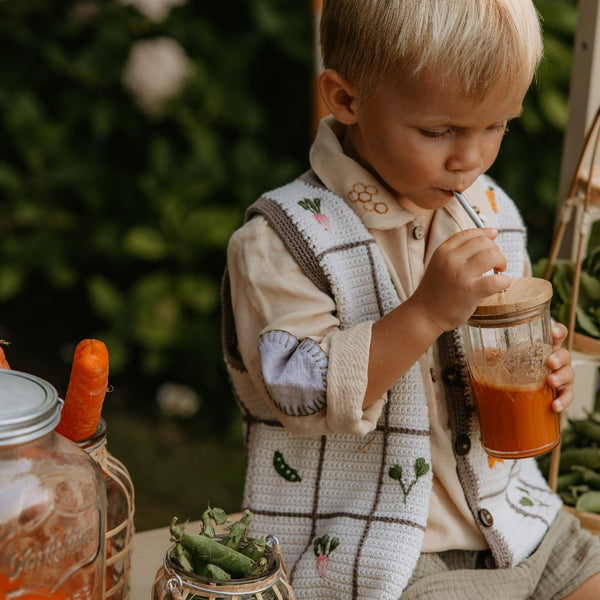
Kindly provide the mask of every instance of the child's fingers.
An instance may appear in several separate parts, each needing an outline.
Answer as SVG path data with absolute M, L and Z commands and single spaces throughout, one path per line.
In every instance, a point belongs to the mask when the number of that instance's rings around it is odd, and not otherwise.
M 549 358 L 547 363 L 552 372 L 548 375 L 547 382 L 549 386 L 555 390 L 555 399 L 553 402 L 553 409 L 560 412 L 568 407 L 574 399 L 574 370 L 571 363 L 570 354 L 566 349 L 558 348 Z
M 556 322 L 552 324 L 552 330 L 553 344 L 555 349 L 560 347 L 565 340 L 568 334 L 568 329 L 564 324 Z

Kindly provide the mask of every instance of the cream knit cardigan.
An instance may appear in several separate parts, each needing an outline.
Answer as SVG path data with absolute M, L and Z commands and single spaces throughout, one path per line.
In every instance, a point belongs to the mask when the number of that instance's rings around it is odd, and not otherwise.
M 253 512 L 253 534 L 274 534 L 280 541 L 284 559 L 297 600 L 398 600 L 419 558 L 428 512 L 431 479 L 428 414 L 420 364 L 416 362 L 391 390 L 375 431 L 363 437 L 343 433 L 317 437 L 300 437 L 283 428 L 251 382 L 236 348 L 234 323 L 226 273 L 223 290 L 223 339 L 227 368 L 244 418 L 247 459 L 244 506 Z M 368 320 L 376 320 L 400 303 L 376 244 L 356 213 L 339 197 L 329 191 L 310 173 L 265 195 L 248 210 L 247 219 L 258 213 L 265 217 L 315 284 L 334 298 L 342 330 Z M 439 338 L 440 352 L 458 473 L 470 507 L 489 545 L 498 569 L 517 565 L 535 549 L 562 506 L 559 498 L 551 491 L 532 459 L 490 464 L 480 444 L 478 427 L 458 329 Z M 484 183 L 494 187 L 498 209 L 498 243 L 509 262 L 507 275 L 521 276 L 526 255 L 524 226 L 514 204 L 490 179 Z M 326 366 L 327 359 L 316 345 L 304 350 Z M 273 332 L 269 343 L 290 344 L 283 332 Z M 308 210 L 302 200 L 318 198 L 320 212 Z

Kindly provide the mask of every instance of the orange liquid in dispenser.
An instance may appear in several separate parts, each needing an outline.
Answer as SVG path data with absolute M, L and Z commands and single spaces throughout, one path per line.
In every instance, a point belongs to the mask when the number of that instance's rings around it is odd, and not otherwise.
M 512 386 L 492 384 L 471 378 L 482 431 L 482 440 L 485 451 L 490 455 L 501 458 L 524 458 L 546 453 L 558 444 L 560 437 L 558 414 L 552 409 L 553 393 L 545 382 Z

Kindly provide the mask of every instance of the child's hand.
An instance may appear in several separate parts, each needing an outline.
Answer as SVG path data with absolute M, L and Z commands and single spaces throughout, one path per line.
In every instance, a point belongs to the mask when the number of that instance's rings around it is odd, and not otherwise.
M 561 345 L 567 336 L 568 330 L 563 324 L 557 323 L 553 323 L 552 330 L 554 350 L 546 362 L 552 371 L 548 376 L 547 380 L 548 384 L 555 392 L 555 398 L 552 405 L 553 409 L 557 412 L 561 412 L 569 406 L 573 400 L 574 396 L 574 370 L 571 363 L 571 357 L 569 351 L 565 348 L 561 348 Z
M 510 278 L 500 273 L 483 275 L 492 270 L 503 271 L 506 267 L 506 260 L 493 240 L 498 234 L 497 230 L 486 228 L 465 230 L 454 234 L 437 248 L 427 268 L 422 281 L 411 299 L 418 303 L 431 323 L 440 330 L 440 333 L 454 329 L 467 321 L 481 300 L 505 289 L 510 285 Z

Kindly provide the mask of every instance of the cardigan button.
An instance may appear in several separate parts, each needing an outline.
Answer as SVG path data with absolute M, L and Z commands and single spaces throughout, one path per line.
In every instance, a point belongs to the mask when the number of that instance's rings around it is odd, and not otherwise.
M 425 230 L 423 226 L 422 225 L 418 225 L 413 228 L 412 233 L 414 239 L 419 240 L 423 239 L 425 235 Z
M 458 367 L 454 366 L 445 368 L 442 374 L 442 378 L 445 384 L 449 386 L 455 386 L 460 384 L 460 373 Z
M 490 512 L 486 509 L 480 509 L 478 513 L 479 519 L 482 524 L 486 527 L 490 527 L 494 524 L 494 520 Z
M 437 374 L 435 368 L 431 367 L 430 369 L 430 373 L 431 381 L 435 383 L 437 380 Z
M 454 444 L 454 448 L 457 455 L 462 456 L 466 455 L 470 451 L 471 447 L 471 442 L 469 437 L 464 434 L 460 434 L 456 439 Z

